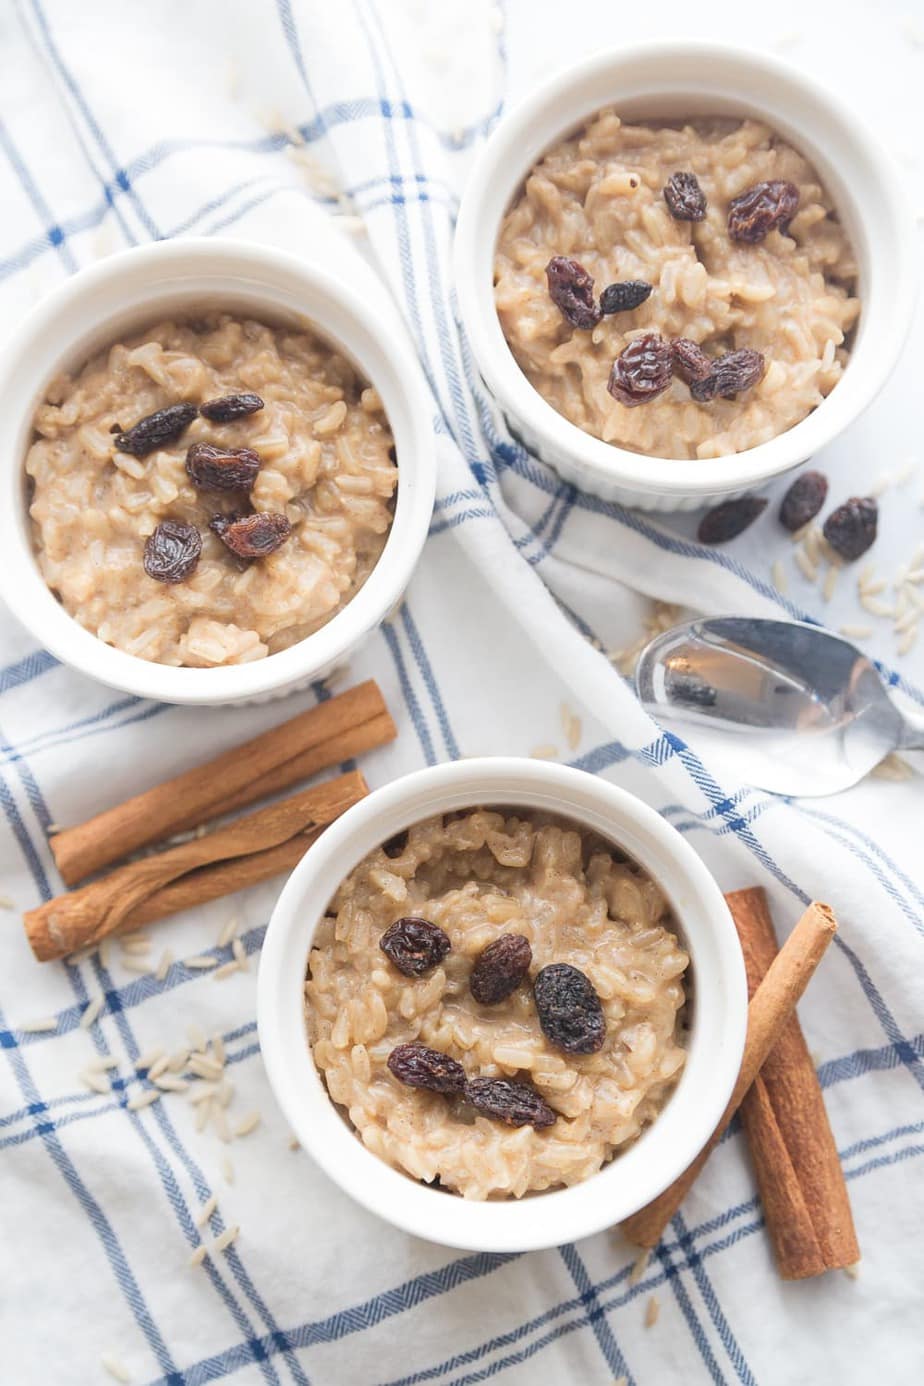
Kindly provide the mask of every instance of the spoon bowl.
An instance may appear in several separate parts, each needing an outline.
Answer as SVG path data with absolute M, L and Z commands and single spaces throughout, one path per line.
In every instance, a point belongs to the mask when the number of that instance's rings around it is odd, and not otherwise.
M 912 724 L 891 699 L 872 661 L 847 640 L 811 624 L 741 617 L 695 619 L 656 636 L 642 652 L 635 675 L 639 699 L 660 723 L 695 725 L 699 731 L 697 742 L 711 757 L 727 760 L 734 775 L 766 790 L 797 797 L 833 794 L 852 786 L 893 750 L 924 749 L 924 724 Z

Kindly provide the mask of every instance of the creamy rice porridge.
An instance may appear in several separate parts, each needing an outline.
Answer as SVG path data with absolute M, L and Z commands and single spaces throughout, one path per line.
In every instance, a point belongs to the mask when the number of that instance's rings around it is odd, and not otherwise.
M 330 620 L 364 584 L 383 549 L 391 525 L 397 476 L 392 439 L 380 400 L 347 360 L 308 329 L 277 327 L 214 312 L 194 321 L 161 321 L 95 357 L 75 375 L 56 378 L 34 418 L 35 436 L 26 459 L 35 547 L 43 577 L 69 613 L 102 640 L 129 653 L 164 664 L 209 667 L 255 660 L 298 642 Z
M 573 1184 L 594 1174 L 658 1115 L 683 1066 L 687 955 L 679 944 L 667 902 L 653 881 L 607 842 L 565 820 L 522 809 L 475 810 L 426 820 L 368 855 L 343 882 L 314 938 L 305 990 L 308 1038 L 327 1089 L 370 1150 L 409 1175 L 477 1199 L 512 1196 Z M 424 1069 L 426 1086 L 411 1085 Z
M 806 159 L 766 126 L 751 120 L 703 119 L 683 124 L 625 124 L 608 109 L 537 162 L 502 224 L 495 256 L 495 300 L 502 328 L 519 366 L 546 401 L 582 430 L 624 449 L 659 457 L 712 458 L 744 451 L 780 434 L 808 415 L 836 385 L 847 362 L 846 336 L 858 317 L 855 258 L 830 197 Z M 587 312 L 566 314 L 552 297 L 555 256 L 575 262 L 594 283 L 574 286 Z M 633 397 L 619 387 L 634 356 L 641 391 Z M 711 365 L 724 356 L 728 374 L 700 389 Z M 613 367 L 628 346 L 643 339 L 621 366 Z M 686 349 L 702 348 L 697 363 L 682 359 Z M 767 214 L 776 198 L 777 216 Z

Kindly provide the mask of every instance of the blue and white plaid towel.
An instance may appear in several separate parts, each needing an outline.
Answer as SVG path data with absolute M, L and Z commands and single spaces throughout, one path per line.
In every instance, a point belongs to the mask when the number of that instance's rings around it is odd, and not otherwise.
M 449 261 L 453 219 L 470 155 L 507 101 L 547 67 L 675 16 L 682 28 L 688 6 L 667 0 L 650 17 L 594 0 L 558 5 L 517 0 L 508 14 L 482 0 L 277 0 L 257 4 L 23 0 L 1 8 L 2 300 L 9 323 L 51 284 L 114 248 L 178 234 L 226 234 L 270 240 L 324 260 L 375 294 L 389 288 L 430 381 L 440 494 L 426 554 L 403 607 L 352 664 L 355 678 L 377 677 L 402 724 L 399 743 L 367 760 L 373 784 L 446 757 L 557 747 L 561 758 L 612 778 L 654 804 L 693 843 L 726 888 L 763 883 L 784 928 L 812 895 L 832 901 L 843 929 L 802 1010 L 852 1194 L 864 1257 L 859 1275 L 784 1286 L 775 1276 L 740 1135 L 724 1142 L 638 1284 L 630 1281 L 632 1254 L 616 1233 L 532 1256 L 462 1255 L 405 1237 L 356 1208 L 295 1150 L 267 1089 L 254 1037 L 254 964 L 219 983 L 181 959 L 232 955 L 215 941 L 232 910 L 227 901 L 158 927 L 152 958 L 168 947 L 177 959 L 160 981 L 119 950 L 69 965 L 38 967 L 10 913 L 0 974 L 0 1378 L 11 1386 L 83 1386 L 115 1376 L 132 1382 L 322 1384 L 524 1382 L 807 1383 L 921 1380 L 920 1314 L 912 1310 L 924 1270 L 920 1181 L 924 1126 L 919 782 L 870 782 L 838 800 L 788 803 L 722 779 L 696 753 L 661 736 L 598 647 L 626 647 L 639 635 L 650 597 L 710 611 L 795 612 L 867 623 L 848 592 L 824 608 L 771 523 L 718 553 L 696 548 L 687 520 L 672 529 L 563 487 L 507 436 L 476 379 L 455 319 Z M 69 673 L 5 620 L 0 687 L 3 890 L 18 912 L 60 889 L 45 838 L 50 821 L 70 822 L 309 705 L 312 693 L 275 706 L 204 714 L 121 697 Z M 884 124 L 922 88 L 888 2 L 852 44 L 842 40 L 848 11 L 821 3 L 798 20 L 815 28 L 801 56 L 825 66 L 836 29 L 840 68 Z M 141 1108 L 129 1104 L 149 1087 L 134 1067 L 143 1051 L 183 1046 L 188 1025 L 221 1035 L 235 1091 L 227 1116 L 232 1129 L 259 1111 L 257 1129 L 225 1145 L 180 1092 Z M 839 488 L 868 490 L 870 466 L 907 472 L 899 386 L 837 450 Z M 876 559 L 894 566 L 916 542 L 914 506 L 893 476 Z M 266 887 L 235 903 L 247 956 L 256 955 L 275 890 Z M 747 37 L 737 6 L 718 3 L 696 18 L 700 32 Z M 193 1247 L 239 1225 L 231 1250 L 190 1269 Z M 771 559 L 786 565 L 794 606 L 769 584 Z M 919 702 L 910 657 L 892 679 Z M 886 664 L 896 656 L 887 627 L 870 645 Z M 218 1209 L 201 1235 L 195 1218 L 214 1194 Z M 79 1016 L 103 993 L 99 1021 L 83 1029 Z M 876 100 L 866 77 L 890 74 Z M 644 1326 L 652 1296 L 661 1314 Z

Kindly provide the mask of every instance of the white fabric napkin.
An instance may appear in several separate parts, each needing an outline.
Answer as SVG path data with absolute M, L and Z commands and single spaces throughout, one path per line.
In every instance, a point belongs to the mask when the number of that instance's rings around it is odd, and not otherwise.
M 539 747 L 640 794 L 686 835 L 725 888 L 764 884 L 783 933 L 813 895 L 831 901 L 843 927 L 801 1010 L 850 1186 L 864 1258 L 858 1275 L 784 1286 L 775 1275 L 741 1135 L 725 1140 L 638 1283 L 629 1283 L 634 1253 L 614 1233 L 532 1256 L 463 1255 L 406 1237 L 358 1209 L 289 1143 L 261 1068 L 253 1024 L 256 957 L 277 884 L 157 925 L 151 965 L 169 948 L 176 959 L 163 980 L 134 971 L 118 948 L 70 965 L 36 965 L 15 915 L 61 888 L 45 841 L 50 822 L 71 823 L 311 704 L 310 692 L 264 707 L 200 712 L 124 698 L 59 666 L 6 617 L 1 627 L 0 708 L 3 892 L 10 900 L 0 981 L 1 1333 L 5 1381 L 69 1386 L 117 1377 L 135 1382 L 464 1383 L 483 1381 L 775 1382 L 916 1380 L 921 1348 L 913 1299 L 924 1265 L 918 1170 L 922 1130 L 920 782 L 871 780 L 840 798 L 790 803 L 744 787 L 660 733 L 604 653 L 633 645 L 657 601 L 693 611 L 809 614 L 834 624 L 875 624 L 869 645 L 907 697 L 919 703 L 920 660 L 897 658 L 889 627 L 863 616 L 848 578 L 828 606 L 794 568 L 790 543 L 768 516 L 721 552 L 697 547 L 690 518 L 652 520 L 577 494 L 514 445 L 478 382 L 455 319 L 450 263 L 453 218 L 472 153 L 505 104 L 540 72 L 594 47 L 655 31 L 659 16 L 690 24 L 679 2 L 644 15 L 591 0 L 496 7 L 477 0 L 249 4 L 26 0 L 0 15 L 7 64 L 0 98 L 3 208 L 0 295 L 11 327 L 37 296 L 80 266 L 121 247 L 175 234 L 243 236 L 294 248 L 378 296 L 385 330 L 409 332 L 432 391 L 438 499 L 428 547 L 402 608 L 351 664 L 352 678 L 376 677 L 402 726 L 398 742 L 363 762 L 373 786 L 424 764 L 461 755 L 534 752 Z M 906 365 L 883 402 L 822 460 L 844 494 L 868 490 L 870 473 L 890 472 L 875 567 L 889 580 L 922 537 L 906 412 L 912 368 Z M 259 1126 L 228 1144 L 195 1127 L 195 1106 L 175 1092 L 138 1111 L 126 1105 L 149 1087 L 134 1069 L 144 1051 L 182 1047 L 189 1026 L 222 1036 L 235 1091 L 228 1113 L 232 1129 L 259 1112 Z M 801 60 L 851 74 L 889 68 L 869 113 L 886 124 L 920 59 L 891 9 L 847 43 L 842 12 L 827 3 L 802 17 Z M 192 956 L 231 957 L 215 940 L 234 913 L 251 965 L 221 983 L 182 962 Z M 747 38 L 734 6 L 716 4 L 696 28 Z M 232 1249 L 190 1269 L 196 1244 L 239 1226 Z M 790 578 L 786 599 L 770 582 L 775 559 Z M 218 1208 L 204 1233 L 194 1221 L 213 1194 Z M 78 1020 L 100 994 L 105 1004 L 92 1027 Z

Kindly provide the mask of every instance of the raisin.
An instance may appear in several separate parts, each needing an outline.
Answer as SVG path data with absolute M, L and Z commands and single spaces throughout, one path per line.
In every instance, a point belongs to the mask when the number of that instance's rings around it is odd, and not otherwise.
M 471 994 L 480 1004 L 487 1005 L 497 1004 L 510 996 L 526 976 L 532 960 L 532 951 L 529 941 L 521 935 L 504 934 L 485 947 L 476 960 L 472 969 L 469 983 Z
M 264 408 L 264 400 L 256 393 L 240 393 L 227 395 L 202 403 L 199 407 L 200 413 L 210 421 L 224 423 L 252 414 Z
M 460 1093 L 465 1089 L 466 1083 L 465 1071 L 459 1063 L 449 1056 L 419 1043 L 407 1043 L 395 1047 L 388 1056 L 387 1065 L 392 1074 L 401 1082 L 409 1087 L 422 1088 L 441 1093 Z
M 469 1081 L 466 1088 L 466 1096 L 476 1110 L 482 1114 L 499 1120 L 510 1126 L 530 1125 L 538 1129 L 549 1127 L 557 1121 L 557 1115 L 541 1095 L 533 1088 L 525 1084 L 502 1078 L 476 1078 Z
M 267 512 L 258 512 L 247 516 L 231 515 L 216 515 L 210 522 L 210 527 L 230 550 L 241 558 L 257 558 L 268 556 L 281 546 L 290 535 L 291 529 L 288 519 L 282 514 Z
M 222 448 L 201 441 L 191 445 L 187 452 L 186 471 L 196 487 L 205 490 L 250 492 L 262 465 L 260 455 L 247 448 Z
M 710 374 L 702 379 L 691 382 L 690 389 L 692 397 L 699 402 L 706 402 L 716 397 L 733 398 L 741 391 L 751 387 L 759 382 L 766 369 L 764 356 L 759 352 L 748 347 L 722 355 L 713 361 Z
M 605 1040 L 606 1024 L 601 1002 L 589 978 L 577 968 L 569 964 L 557 963 L 542 967 L 533 983 L 534 997 L 541 1027 L 547 1039 L 558 1048 L 571 1053 L 592 1053 L 601 1050 Z
M 779 518 L 783 526 L 793 534 L 815 517 L 821 509 L 827 496 L 828 486 L 827 478 L 821 472 L 810 470 L 797 477 L 783 497 L 779 512 Z
M 674 172 L 663 189 L 663 195 L 671 216 L 676 220 L 691 222 L 701 222 L 706 216 L 707 203 L 705 195 L 695 175 L 691 172 Z
M 607 387 L 613 398 L 627 407 L 634 407 L 654 399 L 670 386 L 672 378 L 672 352 L 670 342 L 655 333 L 649 333 L 630 342 L 613 364 Z
M 878 504 L 874 498 L 852 497 L 829 515 L 823 526 L 824 537 L 835 552 L 849 561 L 855 560 L 868 550 L 876 539 L 878 519 Z
M 451 945 L 448 935 L 436 925 L 424 919 L 410 916 L 401 918 L 388 927 L 380 938 L 379 946 L 398 970 L 406 976 L 420 976 L 431 970 L 440 963 L 450 951 Z
M 762 513 L 768 503 L 765 497 L 745 496 L 740 498 L 721 503 L 710 510 L 703 516 L 698 528 L 698 538 L 701 543 L 711 545 L 727 542 L 739 535 Z
M 653 287 L 649 282 L 640 280 L 615 282 L 605 288 L 600 297 L 600 310 L 605 315 L 634 310 L 647 300 L 652 293 Z
M 178 403 L 157 411 L 141 419 L 126 431 L 118 434 L 115 439 L 116 450 L 139 457 L 143 457 L 177 439 L 185 430 L 196 416 L 198 407 L 190 403 Z
M 393 859 L 401 856 L 407 846 L 409 835 L 407 830 L 402 830 L 390 838 L 382 844 L 382 849 L 386 856 Z
M 566 320 L 575 327 L 583 329 L 593 328 L 600 320 L 602 315 L 593 295 L 594 280 L 579 262 L 560 256 L 551 258 L 546 267 L 546 272 L 550 296 Z
M 728 233 L 733 240 L 753 244 L 762 241 L 771 230 L 778 228 L 782 234 L 786 233 L 799 205 L 800 195 L 798 188 L 789 181 L 774 180 L 755 184 L 730 202 L 727 220 Z
M 177 521 L 165 520 L 160 523 L 146 541 L 144 550 L 143 565 L 148 576 L 157 581 L 172 584 L 184 581 L 196 570 L 201 552 L 201 537 L 197 528 L 193 525 Z
M 690 339 L 678 338 L 671 341 L 673 372 L 687 384 L 691 386 L 694 382 L 705 380 L 712 372 L 713 362 L 700 345 Z

